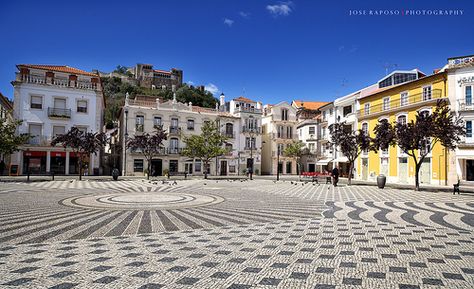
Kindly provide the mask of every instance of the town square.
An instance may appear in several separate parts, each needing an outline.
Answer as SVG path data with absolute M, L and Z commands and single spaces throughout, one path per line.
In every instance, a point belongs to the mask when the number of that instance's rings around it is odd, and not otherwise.
M 75 288 L 201 288 L 210 289 L 283 288 L 334 289 L 357 288 L 423 289 L 428 288 L 474 288 L 474 40 L 472 31 L 474 4 L 469 1 L 382 1 L 236 0 L 220 1 L 165 0 L 38 1 L 1 1 L 0 6 L 0 217 L 0 288 L 64 289 Z

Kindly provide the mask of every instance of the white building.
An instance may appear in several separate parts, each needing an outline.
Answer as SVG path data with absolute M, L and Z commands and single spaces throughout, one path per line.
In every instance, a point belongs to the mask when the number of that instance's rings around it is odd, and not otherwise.
M 316 171 L 321 172 L 331 171 L 333 168 L 333 161 L 336 157 L 335 156 L 335 151 L 334 147 L 331 142 L 331 139 L 329 127 L 335 123 L 334 101 L 320 107 L 321 115 L 320 127 L 321 133 L 319 140 L 321 151 L 321 157 L 316 163 Z
M 473 99 L 474 87 L 474 55 L 452 58 L 448 59 L 447 71 L 448 75 L 448 95 L 452 109 L 463 119 L 466 126 L 466 136 L 456 149 L 455 154 L 451 154 L 450 159 L 448 178 L 449 183 L 456 183 L 458 179 L 462 181 L 474 182 L 474 140 L 473 135 L 474 113 L 474 103 Z
M 74 126 L 85 131 L 101 132 L 103 124 L 103 114 L 105 104 L 99 76 L 85 71 L 67 66 L 39 65 L 17 65 L 19 72 L 16 73 L 16 78 L 12 83 L 14 87 L 14 117 L 24 121 L 17 131 L 21 133 L 29 133 L 32 137 L 26 145 L 22 146 L 20 151 L 14 154 L 12 158 L 12 164 L 19 166 L 19 173 L 46 174 L 50 173 L 61 174 L 77 174 L 79 170 L 77 156 L 62 147 L 51 147 L 50 142 L 54 135 L 63 134 Z M 97 155 L 91 155 L 85 165 L 87 174 L 100 174 L 101 156 L 99 151 Z
M 297 129 L 298 139 L 305 145 L 306 153 L 302 158 L 302 170 L 306 172 L 317 172 L 317 160 L 321 158 L 321 119 L 320 108 L 329 102 L 315 102 L 294 100 L 291 105 L 297 109 L 297 116 L 298 122 Z
M 297 167 L 296 158 L 286 157 L 283 153 L 285 148 L 294 141 L 298 141 L 297 128 L 298 123 L 296 114 L 297 110 L 285 101 L 284 101 L 274 105 L 265 105 L 262 120 L 262 174 L 269 174 L 273 175 L 277 174 L 277 169 L 282 174 L 297 174 Z
M 260 173 L 260 151 L 261 137 L 259 131 L 261 124 L 261 119 L 257 102 L 247 101 L 236 99 L 226 103 L 225 96 L 221 94 L 220 105 L 216 103 L 216 109 L 194 106 L 190 103 L 186 104 L 178 102 L 174 99 L 163 102 L 159 99 L 138 96 L 134 99 L 126 100 L 120 122 L 120 128 L 123 150 L 126 154 L 122 156 L 123 175 L 144 175 L 147 164 L 143 155 L 138 152 L 133 152 L 129 149 L 125 150 L 123 139 L 127 133 L 129 137 L 147 132 L 152 133 L 156 126 L 161 126 L 168 134 L 168 139 L 164 141 L 162 152 L 151 161 L 151 176 L 162 176 L 166 170 L 172 174 L 179 173 L 185 173 L 193 175 L 203 175 L 205 169 L 212 175 L 235 175 L 244 174 L 247 167 L 251 167 L 252 161 L 255 175 Z M 199 159 L 192 159 L 181 154 L 182 149 L 186 146 L 182 136 L 200 135 L 202 126 L 207 121 L 216 121 L 219 125 L 221 132 L 228 138 L 225 145 L 230 152 L 211 161 L 210 167 L 205 168 Z

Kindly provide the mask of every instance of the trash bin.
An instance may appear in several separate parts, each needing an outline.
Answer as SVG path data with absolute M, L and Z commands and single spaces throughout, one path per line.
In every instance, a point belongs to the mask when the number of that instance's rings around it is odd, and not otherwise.
M 386 176 L 382 174 L 381 174 L 377 176 L 377 182 L 378 188 L 383 189 L 385 187 L 386 181 Z
M 119 170 L 116 168 L 115 167 L 112 171 L 112 174 L 113 180 L 117 181 L 118 179 L 119 174 Z

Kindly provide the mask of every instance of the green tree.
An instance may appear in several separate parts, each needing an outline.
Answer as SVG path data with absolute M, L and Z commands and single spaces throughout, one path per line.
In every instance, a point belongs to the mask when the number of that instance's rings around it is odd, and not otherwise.
M 82 180 L 82 168 L 86 158 L 92 154 L 96 155 L 98 151 L 104 147 L 107 141 L 106 135 L 103 133 L 99 133 L 87 132 L 80 130 L 76 127 L 72 127 L 69 131 L 64 134 L 58 135 L 52 138 L 51 146 L 55 146 L 59 144 L 65 148 L 70 148 L 75 154 L 79 155 L 79 180 Z
M 335 123 L 329 126 L 331 137 L 331 142 L 335 145 L 336 149 L 340 151 L 348 160 L 349 164 L 348 185 L 352 184 L 351 183 L 353 170 L 355 161 L 364 149 L 365 150 L 371 149 L 373 145 L 372 140 L 367 133 L 361 130 L 354 131 L 347 126 L 345 122 L 340 123 Z
M 128 68 L 124 66 L 118 65 L 114 71 L 115 72 L 120 74 L 125 75 L 129 77 L 133 77 L 133 75 L 129 70 L 128 72 Z
M 154 134 L 150 134 L 146 133 L 141 135 L 136 135 L 130 139 L 129 139 L 127 143 L 127 147 L 137 152 L 139 152 L 146 158 L 147 162 L 147 169 L 148 173 L 146 178 L 149 179 L 151 172 L 151 162 L 154 156 L 158 155 L 162 151 L 163 145 L 163 140 L 167 140 L 167 133 L 162 130 L 161 126 L 157 126 Z
M 399 122 L 392 124 L 385 122 L 381 122 L 373 129 L 376 133 L 375 142 L 379 144 L 382 149 L 394 144 L 398 145 L 402 151 L 412 158 L 415 164 L 415 190 L 419 191 L 419 172 L 424 159 L 433 149 L 438 142 L 447 149 L 454 150 L 462 139 L 466 134 L 466 130 L 463 122 L 461 118 L 454 115 L 447 102 L 443 100 L 439 100 L 432 114 L 426 111 L 418 112 L 415 121 L 404 123 Z
M 207 169 L 211 160 L 226 153 L 228 151 L 223 146 L 227 138 L 220 133 L 218 125 L 214 122 L 209 122 L 205 122 L 202 128 L 202 133 L 199 135 L 192 135 L 188 137 L 184 137 L 184 142 L 187 146 L 182 150 L 182 154 L 188 157 L 193 158 L 197 158 L 201 160 L 204 166 L 204 175 L 207 180 Z
M 295 158 L 296 158 L 296 161 L 298 169 L 298 174 L 301 174 L 302 170 L 302 165 L 301 160 L 304 155 L 308 155 L 309 154 L 309 150 L 305 148 L 305 144 L 301 141 L 294 141 L 286 147 L 283 152 L 284 155 L 288 157 Z
M 19 150 L 19 146 L 27 142 L 30 138 L 30 134 L 23 134 L 17 135 L 16 133 L 17 127 L 23 122 L 20 120 L 9 120 L 6 118 L 0 118 L 0 155 L 8 155 L 13 153 Z

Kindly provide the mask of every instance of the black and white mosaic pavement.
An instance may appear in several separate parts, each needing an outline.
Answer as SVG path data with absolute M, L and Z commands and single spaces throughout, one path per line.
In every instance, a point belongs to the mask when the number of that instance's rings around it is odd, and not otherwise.
M 143 181 L 99 182 L 74 182 L 64 181 L 24 184 L 0 184 L 0 287 L 5 288 L 442 288 L 474 288 L 474 196 L 390 189 L 380 190 L 374 187 L 356 186 L 335 188 L 328 186 L 286 182 L 276 184 L 272 181 L 260 180 L 240 182 L 188 180 L 175 185 Z

